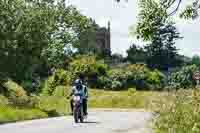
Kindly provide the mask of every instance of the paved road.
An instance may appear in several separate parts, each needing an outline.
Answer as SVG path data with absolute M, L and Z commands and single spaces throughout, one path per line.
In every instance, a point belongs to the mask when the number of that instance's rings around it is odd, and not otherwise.
M 0 127 L 0 133 L 82 133 L 135 133 L 152 133 L 152 132 L 148 126 L 149 122 L 153 117 L 152 113 L 148 112 L 140 111 L 134 110 L 136 111 L 116 111 L 94 110 L 89 112 L 89 115 L 85 123 L 79 124 L 75 124 L 72 117 L 62 117 L 46 119 L 29 121 L 10 124 L 2 125 Z

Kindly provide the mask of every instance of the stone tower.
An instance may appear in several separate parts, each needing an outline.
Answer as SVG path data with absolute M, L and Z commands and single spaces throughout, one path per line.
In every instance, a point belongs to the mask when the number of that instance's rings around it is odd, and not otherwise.
M 110 37 L 111 37 L 110 32 L 110 22 L 109 20 L 107 28 L 105 27 L 101 27 L 96 30 L 96 44 L 98 49 L 106 56 L 110 56 L 111 54 L 111 45 L 110 47 L 111 42 Z

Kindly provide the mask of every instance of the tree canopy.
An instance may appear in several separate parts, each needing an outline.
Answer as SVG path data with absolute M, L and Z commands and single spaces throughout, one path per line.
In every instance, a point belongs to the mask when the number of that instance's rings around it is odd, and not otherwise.
M 191 18 L 194 19 L 198 17 L 199 16 L 200 6 L 200 0 L 192 0 L 189 2 L 191 3 L 187 5 L 183 11 L 179 14 L 180 16 L 181 17 L 187 19 Z M 159 3 L 167 10 L 171 10 L 167 12 L 168 16 L 172 16 L 172 15 L 176 14 L 181 7 L 182 4 L 183 6 L 183 0 L 159 0 Z M 121 0 L 115 0 L 118 2 L 123 1 Z M 125 0 L 127 1 L 129 0 Z
M 147 41 L 148 43 L 145 47 L 147 54 L 148 60 L 147 58 L 147 63 L 150 67 L 155 68 L 166 70 L 170 67 L 174 67 L 174 64 L 175 66 L 177 61 L 176 58 L 177 54 L 177 50 L 175 46 L 174 45 L 176 40 L 180 38 L 180 34 L 179 33 L 174 25 L 175 24 L 168 15 L 166 9 L 161 5 L 153 0 L 140 0 L 140 7 L 139 18 L 136 29 L 136 34 L 138 39 L 142 39 L 143 41 Z
M 88 44 L 82 39 L 87 37 L 87 41 L 94 40 L 90 35 L 94 33 L 95 26 L 97 26 L 93 20 L 81 14 L 75 7 L 71 6 L 65 6 L 65 1 L 45 0 L 4 0 L 0 2 L 0 55 L 1 59 L 0 66 L 0 73 L 3 73 L 17 81 L 21 81 L 25 79 L 29 79 L 32 77 L 35 70 L 41 67 L 52 65 L 57 65 L 62 66 L 65 62 L 66 57 L 73 53 L 73 49 L 77 49 L 78 52 L 83 51 L 81 47 Z M 86 32 L 89 36 L 83 36 Z

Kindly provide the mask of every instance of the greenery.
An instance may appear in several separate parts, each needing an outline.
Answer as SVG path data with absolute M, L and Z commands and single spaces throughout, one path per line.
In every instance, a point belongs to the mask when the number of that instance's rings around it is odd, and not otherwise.
M 7 106 L 4 106 L 0 105 L 0 124 L 5 123 L 19 121 L 27 120 L 38 119 L 42 118 L 46 118 L 49 116 L 46 113 L 41 111 L 37 109 L 20 109 Z
M 88 55 L 84 56 L 83 55 L 81 56 L 77 56 L 69 65 L 69 70 L 72 74 L 72 77 L 71 77 L 74 81 L 74 77 L 75 78 L 80 75 L 84 75 L 84 77 L 88 80 L 89 84 L 94 85 L 95 85 L 95 80 L 96 80 L 98 76 L 105 75 L 108 68 L 108 67 L 104 62 L 103 60 L 97 60 L 95 56 L 86 56 Z
M 128 61 L 134 64 L 135 63 L 146 63 L 147 59 L 147 54 L 144 48 L 137 46 L 134 44 L 132 45 L 131 45 L 129 49 L 127 51 L 127 61 Z
M 42 89 L 42 94 L 45 95 L 51 95 L 55 92 L 53 91 L 57 91 L 58 87 L 59 86 L 64 87 L 64 88 L 70 85 L 71 81 L 71 77 L 70 79 L 71 73 L 65 70 L 61 69 L 57 69 L 53 74 L 53 75 L 48 78 L 44 83 L 44 85 Z
M 167 16 L 172 16 L 176 14 L 178 13 L 176 12 L 181 13 L 178 15 L 182 18 L 189 19 L 191 18 L 194 19 L 198 18 L 199 14 L 200 4 L 199 0 L 194 0 L 190 1 L 190 4 L 187 3 L 187 7 L 181 5 L 184 5 L 184 1 L 180 0 L 160 0 L 156 2 L 160 3 L 159 4 L 163 5 L 163 7 L 167 10 L 171 9 L 170 12 L 166 13 L 169 15 Z M 115 0 L 118 2 L 123 1 L 121 0 Z M 181 12 L 182 13 L 178 12 L 180 9 L 181 7 Z M 181 6 L 185 8 L 182 10 Z
M 176 87 L 181 87 L 186 88 L 194 86 L 196 84 L 193 78 L 194 71 L 195 73 L 199 68 L 195 65 L 190 65 L 192 66 L 187 66 L 183 67 L 178 71 L 171 74 L 170 81 L 173 86 L 179 85 Z
M 191 91 L 185 90 L 181 90 L 177 92 L 171 92 L 162 96 L 162 98 L 155 100 L 151 103 L 153 104 L 152 109 L 158 113 L 159 113 L 159 115 L 158 119 L 156 119 L 154 123 L 155 127 L 155 132 L 158 133 L 169 133 L 173 132 L 180 133 L 189 133 L 187 132 L 194 133 L 198 133 L 200 130 L 200 126 L 199 119 L 200 121 L 199 112 L 199 90 L 189 90 Z
M 137 24 L 136 31 L 137 38 L 141 39 L 144 41 L 148 41 L 148 43 L 145 47 L 145 48 L 147 52 L 147 63 L 150 68 L 156 68 L 162 70 L 168 70 L 168 68 L 175 67 L 179 65 L 180 65 L 179 62 L 176 57 L 177 57 L 177 50 L 175 46 L 175 40 L 179 39 L 181 37 L 180 36 L 174 24 L 175 24 L 167 14 L 167 12 L 163 6 L 153 0 L 140 0 L 140 6 L 139 19 Z
M 100 108 L 136 108 L 141 109 L 148 108 L 148 104 L 147 104 L 149 100 L 158 96 L 159 94 L 159 92 L 138 91 L 137 92 L 135 88 L 131 88 L 125 91 L 109 91 L 105 90 L 91 89 L 89 93 L 89 94 L 91 97 L 89 99 L 89 107 Z
M 157 70 L 152 71 L 148 69 L 145 65 L 137 64 L 133 65 L 129 65 L 122 68 L 117 68 L 109 70 L 107 76 L 103 76 L 99 77 L 97 84 L 100 88 L 101 87 L 114 90 L 119 90 L 126 89 L 130 87 L 135 87 L 140 90 L 141 89 L 157 89 L 162 88 L 164 77 L 164 75 L 160 72 Z
M 30 1 L 24 0 L 6 0 L 0 2 L 0 13 L 1 19 L 0 28 L 0 53 L 1 59 L 0 68 L 0 72 L 7 75 L 8 77 L 21 84 L 25 82 L 25 86 L 27 86 L 27 81 L 33 82 L 37 77 L 44 77 L 48 76 L 49 67 L 64 67 L 67 61 L 68 57 L 72 56 L 74 48 L 78 52 L 83 51 L 81 47 L 85 47 L 86 43 L 83 39 L 93 40 L 96 39 L 89 34 L 94 34 L 94 30 L 97 26 L 94 21 L 81 14 L 75 7 L 71 6 L 66 7 L 64 2 L 60 1 L 54 4 L 54 0 L 46 1 L 48 0 L 43 0 L 39 1 L 35 0 Z M 81 35 L 86 33 L 88 33 L 87 37 Z M 27 89 L 31 87 L 25 88 Z
M 73 85 L 73 81 L 78 77 L 83 77 L 84 83 L 90 88 L 96 89 L 89 89 L 89 107 L 102 108 L 142 108 L 149 109 L 159 114 L 154 124 L 156 133 L 169 133 L 173 132 L 180 133 L 196 133 L 200 132 L 200 114 L 199 110 L 200 94 L 199 90 L 192 90 L 196 84 L 192 76 L 194 72 L 199 70 L 200 64 L 200 57 L 196 55 L 191 58 L 179 55 L 175 44 L 176 40 L 181 38 L 179 33 L 171 16 L 177 11 L 181 3 L 181 0 L 139 0 L 140 11 L 138 15 L 139 19 L 136 28 L 135 35 L 147 44 L 143 47 L 139 47 L 134 44 L 127 50 L 127 58 L 121 55 L 116 53 L 106 58 L 96 44 L 97 35 L 96 30 L 100 27 L 90 18 L 82 14 L 73 6 L 67 6 L 65 1 L 47 0 L 4 0 L 0 2 L 0 55 L 1 59 L 0 64 L 0 124 L 3 123 L 67 115 L 70 111 L 68 97 Z M 199 5 L 200 5 L 198 0 L 188 7 L 180 16 L 188 19 L 198 17 Z M 171 8 L 176 1 L 179 1 L 177 9 L 170 14 L 168 9 Z M 169 88 L 169 92 L 165 92 L 165 88 Z
M 49 117 L 62 116 L 67 115 L 69 112 L 69 101 L 66 100 L 66 97 L 60 96 L 41 96 L 37 98 L 39 99 L 38 100 L 36 106 L 35 104 L 35 108 L 37 108 L 44 112 L 48 114 Z
M 192 58 L 191 64 L 195 64 L 196 66 L 200 66 L 200 56 L 196 55 L 195 54 Z

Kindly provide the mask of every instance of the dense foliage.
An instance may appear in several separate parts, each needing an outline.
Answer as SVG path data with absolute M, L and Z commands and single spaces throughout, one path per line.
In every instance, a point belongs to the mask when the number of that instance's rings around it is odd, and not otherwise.
M 175 46 L 175 40 L 179 39 L 180 38 L 179 33 L 178 33 L 173 21 L 171 21 L 169 16 L 168 16 L 166 11 L 164 7 L 158 3 L 153 0 L 140 0 L 140 7 L 139 18 L 136 29 L 136 36 L 144 41 L 148 41 L 147 46 L 146 44 L 145 48 L 147 52 L 147 63 L 149 67 L 164 70 L 168 70 L 168 68 L 177 66 L 179 62 L 178 62 L 176 58 L 177 56 L 177 50 Z
M 87 56 L 79 56 L 74 59 L 69 65 L 69 70 L 72 74 L 72 79 L 77 78 L 78 75 L 83 75 L 85 79 L 90 83 L 88 84 L 94 84 L 94 83 L 98 76 L 105 75 L 108 68 L 108 67 L 104 62 L 103 60 L 97 60 L 95 56 L 89 56 L 85 55 Z
M 52 76 L 49 77 L 44 83 L 42 90 L 42 94 L 45 95 L 53 95 L 55 92 L 55 94 L 59 93 L 56 91 L 60 91 L 58 89 L 65 91 L 66 88 L 67 90 L 67 85 L 68 87 L 71 83 L 71 73 L 62 69 L 59 69 L 55 71 Z M 61 96 L 66 96 L 64 92 L 63 91 L 63 95 Z M 62 88 L 63 87 L 65 88 Z
M 133 45 L 131 45 L 129 49 L 125 52 L 127 52 L 127 61 L 128 61 L 134 64 L 135 63 L 139 63 L 137 62 L 142 63 L 146 63 L 147 59 L 147 53 L 143 47 L 136 46 L 134 43 Z
M 180 87 L 182 87 L 186 88 L 194 86 L 196 84 L 194 79 L 193 78 L 194 71 L 195 72 L 200 69 L 195 65 L 190 65 L 192 66 L 185 66 L 181 68 L 181 69 L 176 72 L 172 73 L 170 79 L 171 85 L 175 87 L 175 86 L 179 88 Z
M 109 70 L 107 75 L 99 77 L 97 85 L 102 88 L 103 87 L 109 89 L 117 90 L 126 89 L 131 87 L 135 87 L 140 90 L 141 89 L 159 89 L 162 87 L 164 78 L 164 75 L 160 72 L 156 70 L 154 71 L 149 70 L 148 68 L 143 65 L 137 64 L 139 65 L 131 65 L 125 66 L 127 67 L 113 69 Z
M 48 0 L 40 0 L 42 1 L 33 0 L 29 1 L 25 0 L 4 0 L 0 2 L 0 55 L 1 59 L 0 66 L 0 72 L 5 74 L 9 77 L 21 84 L 24 80 L 28 81 L 33 82 L 35 78 L 43 76 L 46 77 L 48 74 L 49 67 L 62 67 L 65 65 L 67 57 L 71 55 L 74 48 L 78 52 L 83 51 L 82 49 L 83 45 L 87 45 L 87 42 L 83 41 L 83 38 L 89 41 L 96 39 L 90 35 L 94 33 L 97 26 L 94 21 L 81 14 L 77 9 L 72 6 L 66 7 L 64 1 L 58 1 L 56 5 L 54 0 L 46 1 Z M 88 36 L 81 36 L 87 32 Z M 25 83 L 26 85 L 29 83 Z

